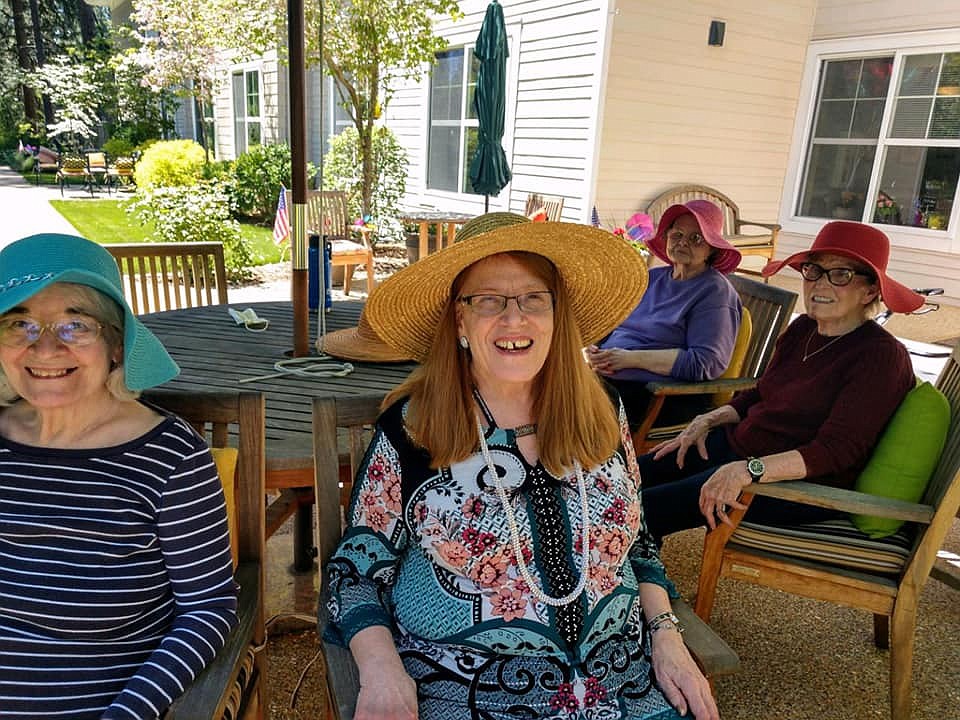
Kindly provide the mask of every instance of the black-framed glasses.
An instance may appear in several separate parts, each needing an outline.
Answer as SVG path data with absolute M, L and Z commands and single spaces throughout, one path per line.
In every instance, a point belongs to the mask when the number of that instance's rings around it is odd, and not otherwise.
M 478 294 L 461 296 L 458 301 L 469 306 L 473 312 L 483 317 L 494 317 L 505 311 L 509 300 L 514 300 L 517 304 L 520 311 L 526 314 L 540 314 L 550 311 L 553 306 L 553 292 L 548 290 L 542 290 L 511 296 L 496 294 Z
M 701 233 L 696 231 L 688 233 L 678 229 L 672 229 L 668 231 L 666 236 L 668 240 L 675 243 L 685 238 L 689 246 L 696 247 L 701 245 L 705 242 L 705 238 Z
M 20 348 L 34 344 L 39 340 L 44 331 L 50 331 L 60 343 L 73 347 L 87 346 L 97 341 L 103 327 L 100 323 L 91 318 L 76 317 L 63 319 L 48 323 L 42 323 L 30 317 L 9 317 L 0 319 L 0 345 L 12 348 Z
M 800 269 L 801 274 L 804 279 L 814 282 L 820 279 L 824 275 L 826 275 L 829 283 L 835 286 L 846 286 L 851 282 L 856 275 L 873 278 L 872 274 L 856 270 L 852 268 L 842 267 L 827 269 L 818 264 L 811 262 L 806 262 L 801 264 Z

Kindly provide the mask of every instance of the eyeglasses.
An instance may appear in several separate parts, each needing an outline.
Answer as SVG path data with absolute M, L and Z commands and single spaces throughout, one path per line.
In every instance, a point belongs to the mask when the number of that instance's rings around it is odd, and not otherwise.
M 515 300 L 520 311 L 526 314 L 540 314 L 550 311 L 553 306 L 553 300 L 552 291 L 545 290 L 530 292 L 513 296 L 494 294 L 478 294 L 459 297 L 459 302 L 469 306 L 473 312 L 483 317 L 494 317 L 505 311 L 509 300 Z
M 683 239 L 686 239 L 688 245 L 692 247 L 697 247 L 701 245 L 705 242 L 704 236 L 698 232 L 686 233 L 683 230 L 673 229 L 668 231 L 666 236 L 669 241 L 675 243 Z
M 61 344 L 73 347 L 83 347 L 94 343 L 100 335 L 103 326 L 95 320 L 88 318 L 70 318 L 49 323 L 42 323 L 30 317 L 10 317 L 0 319 L 0 345 L 12 348 L 21 348 L 37 343 L 44 331 L 49 330 Z
M 837 286 L 846 286 L 851 282 L 856 275 L 872 278 L 872 274 L 856 270 L 851 268 L 841 267 L 827 269 L 815 263 L 809 262 L 801 263 L 800 272 L 804 279 L 814 282 L 819 280 L 825 273 L 830 284 Z

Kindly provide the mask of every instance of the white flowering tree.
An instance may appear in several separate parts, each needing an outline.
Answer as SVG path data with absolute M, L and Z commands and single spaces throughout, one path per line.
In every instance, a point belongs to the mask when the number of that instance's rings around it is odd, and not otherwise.
M 99 122 L 97 111 L 101 98 L 101 88 L 96 80 L 94 70 L 87 64 L 74 61 L 66 55 L 51 59 L 31 74 L 29 82 L 42 96 L 49 97 L 56 109 L 53 122 L 47 126 L 49 137 L 63 137 L 67 146 L 79 152 L 84 140 L 96 138 Z

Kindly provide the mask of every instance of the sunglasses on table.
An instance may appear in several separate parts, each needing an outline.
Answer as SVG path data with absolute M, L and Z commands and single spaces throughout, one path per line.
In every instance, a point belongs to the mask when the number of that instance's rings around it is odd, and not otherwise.
M 94 343 L 100 335 L 103 327 L 100 323 L 90 318 L 76 317 L 59 320 L 49 323 L 43 323 L 30 317 L 9 317 L 0 319 L 0 345 L 12 348 L 26 347 L 37 342 L 45 331 L 49 331 L 62 344 L 73 347 L 82 347 Z
M 552 291 L 544 290 L 530 292 L 513 296 L 494 294 L 478 294 L 461 296 L 458 301 L 470 307 L 473 312 L 483 317 L 493 317 L 505 311 L 509 300 L 515 300 L 520 311 L 526 314 L 541 314 L 553 309 L 553 298 Z
M 835 286 L 845 286 L 852 282 L 853 278 L 857 275 L 873 279 L 873 275 L 870 273 L 859 271 L 852 268 L 840 267 L 828 269 L 823 267 L 818 264 L 810 262 L 801 263 L 800 269 L 800 273 L 805 280 L 812 281 L 816 281 L 826 274 L 829 283 Z

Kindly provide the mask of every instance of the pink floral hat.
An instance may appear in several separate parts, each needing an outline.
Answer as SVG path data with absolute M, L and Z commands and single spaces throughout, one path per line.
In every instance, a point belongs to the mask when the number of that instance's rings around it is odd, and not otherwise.
M 723 237 L 723 211 L 715 204 L 707 200 L 698 199 L 670 206 L 661 216 L 656 233 L 647 243 L 651 252 L 666 263 L 673 265 L 666 252 L 666 235 L 675 220 L 682 215 L 689 214 L 693 215 L 699 226 L 701 233 L 708 244 L 717 250 L 711 266 L 723 274 L 731 273 L 741 263 L 742 255 L 734 246 Z

